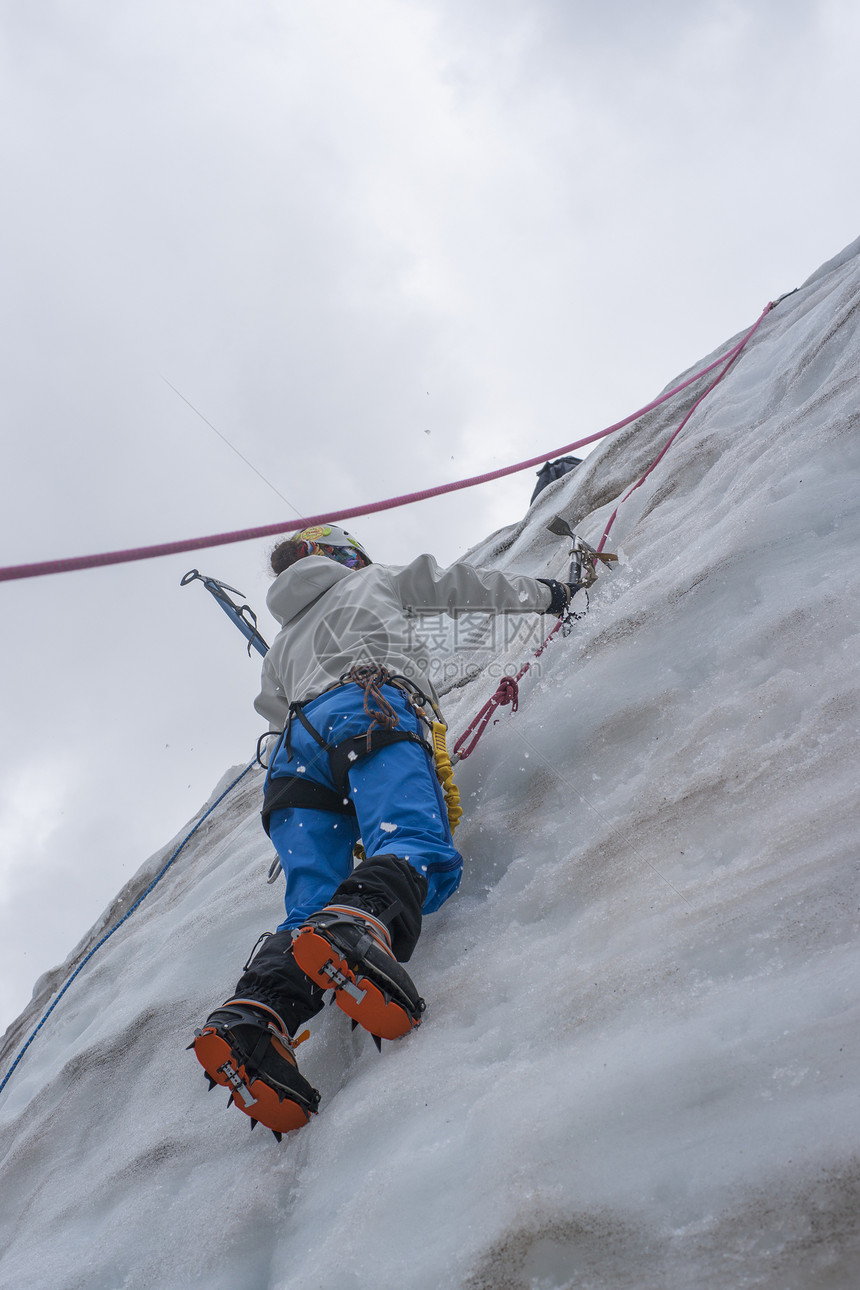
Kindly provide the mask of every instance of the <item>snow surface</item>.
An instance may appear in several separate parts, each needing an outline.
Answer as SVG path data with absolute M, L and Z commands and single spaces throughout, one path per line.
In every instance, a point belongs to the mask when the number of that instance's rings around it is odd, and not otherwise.
M 520 712 L 505 711 L 457 775 L 466 811 L 457 839 L 469 861 L 461 893 L 428 922 L 410 967 L 429 1006 L 421 1031 L 381 1054 L 333 1008 L 315 1022 L 299 1063 L 324 1096 L 320 1116 L 281 1144 L 210 1094 L 187 1044 L 204 1015 L 227 994 L 259 933 L 279 920 L 279 889 L 264 882 L 272 852 L 258 822 L 260 775 L 254 771 L 209 819 L 156 890 L 85 968 L 28 1050 L 2 1097 L 0 1285 L 30 1290 L 366 1290 L 756 1287 L 783 1290 L 860 1284 L 857 948 L 858 504 L 857 374 L 860 363 L 860 244 L 854 244 L 779 306 L 643 487 L 622 508 L 611 539 L 623 558 L 592 590 L 588 617 L 548 650 L 522 685 Z M 541 495 L 523 522 L 493 536 L 472 554 L 477 563 L 541 575 L 563 575 L 566 549 L 544 526 L 559 511 L 594 543 L 614 505 L 677 425 L 697 390 L 621 433 Z M 171 853 L 153 856 L 64 966 L 37 983 L 33 1004 L 5 1036 L 4 1071 L 63 980 Z M 524 653 L 518 638 L 473 683 L 451 686 L 445 702 L 456 733 Z

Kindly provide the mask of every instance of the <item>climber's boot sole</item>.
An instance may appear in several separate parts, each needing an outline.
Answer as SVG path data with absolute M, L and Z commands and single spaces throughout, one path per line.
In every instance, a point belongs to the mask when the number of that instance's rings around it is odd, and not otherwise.
M 419 1026 L 425 1005 L 408 974 L 391 954 L 386 928 L 375 919 L 359 910 L 331 906 L 312 916 L 294 936 L 293 953 L 296 963 L 317 986 L 335 991 L 334 999 L 339 1008 L 356 1023 L 378 1039 L 397 1039 Z
M 319 1094 L 298 1071 L 288 1037 L 277 1034 L 275 1029 L 249 1020 L 255 1016 L 242 1006 L 226 1005 L 210 1017 L 195 1037 L 192 1047 L 209 1080 L 210 1089 L 217 1085 L 230 1089 L 230 1102 L 250 1118 L 252 1128 L 259 1122 L 279 1135 L 303 1127 L 315 1112 L 319 1102 Z

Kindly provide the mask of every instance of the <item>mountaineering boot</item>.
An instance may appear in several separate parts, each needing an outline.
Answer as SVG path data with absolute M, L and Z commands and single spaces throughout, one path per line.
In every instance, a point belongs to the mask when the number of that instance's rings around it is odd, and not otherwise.
M 395 958 L 391 948 L 391 937 L 384 923 L 367 911 L 347 905 L 333 904 L 312 915 L 293 937 L 293 957 L 298 965 L 317 986 L 335 991 L 335 1003 L 377 1040 L 398 1038 L 419 1025 L 425 1005 L 409 975 Z
M 246 1000 L 275 1014 L 290 1035 L 296 1035 L 311 1018 L 321 1011 L 324 1005 L 324 992 L 315 987 L 294 961 L 292 953 L 292 933 L 287 929 L 279 929 L 274 933 L 264 934 L 258 941 L 230 997 L 235 1000 Z
M 258 1121 L 273 1130 L 279 1139 L 282 1133 L 302 1127 L 316 1111 L 320 1099 L 319 1094 L 298 1071 L 291 1040 L 282 1020 L 273 1010 L 252 1000 L 231 999 L 210 1015 L 190 1046 L 207 1074 L 211 1088 L 218 1084 L 231 1090 L 230 1101 L 251 1118 L 253 1128 Z

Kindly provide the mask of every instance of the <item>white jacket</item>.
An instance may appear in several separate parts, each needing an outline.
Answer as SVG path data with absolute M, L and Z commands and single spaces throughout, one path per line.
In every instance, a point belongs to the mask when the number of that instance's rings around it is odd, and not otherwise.
M 443 613 L 455 618 L 459 613 L 546 613 L 552 596 L 548 587 L 530 577 L 480 570 L 461 562 L 443 571 L 429 554 L 420 556 L 402 569 L 374 564 L 360 570 L 351 570 L 324 556 L 307 556 L 278 575 L 267 593 L 267 608 L 282 626 L 263 662 L 261 691 L 254 705 L 273 731 L 285 728 L 290 701 L 314 699 L 356 663 L 376 663 L 411 680 L 430 697 L 437 698 L 427 671 L 427 644 L 416 639 L 411 613 Z

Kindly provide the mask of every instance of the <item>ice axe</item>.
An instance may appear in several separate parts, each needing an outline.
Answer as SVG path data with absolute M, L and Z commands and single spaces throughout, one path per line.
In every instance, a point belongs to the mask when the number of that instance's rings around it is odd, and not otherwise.
M 571 561 L 568 581 L 584 588 L 590 587 L 597 578 L 595 562 L 599 560 L 608 565 L 618 559 L 617 554 L 597 551 L 574 532 L 568 522 L 557 514 L 547 526 L 547 530 L 557 536 L 563 536 L 572 540 L 572 546 L 570 550 Z
M 268 651 L 268 645 L 257 628 L 257 617 L 247 604 L 237 604 L 232 599 L 229 592 L 241 597 L 243 593 L 223 582 L 200 574 L 197 569 L 192 569 L 181 578 L 180 585 L 184 586 L 195 580 L 199 580 L 241 632 L 248 642 L 249 657 L 252 646 L 264 657 Z

